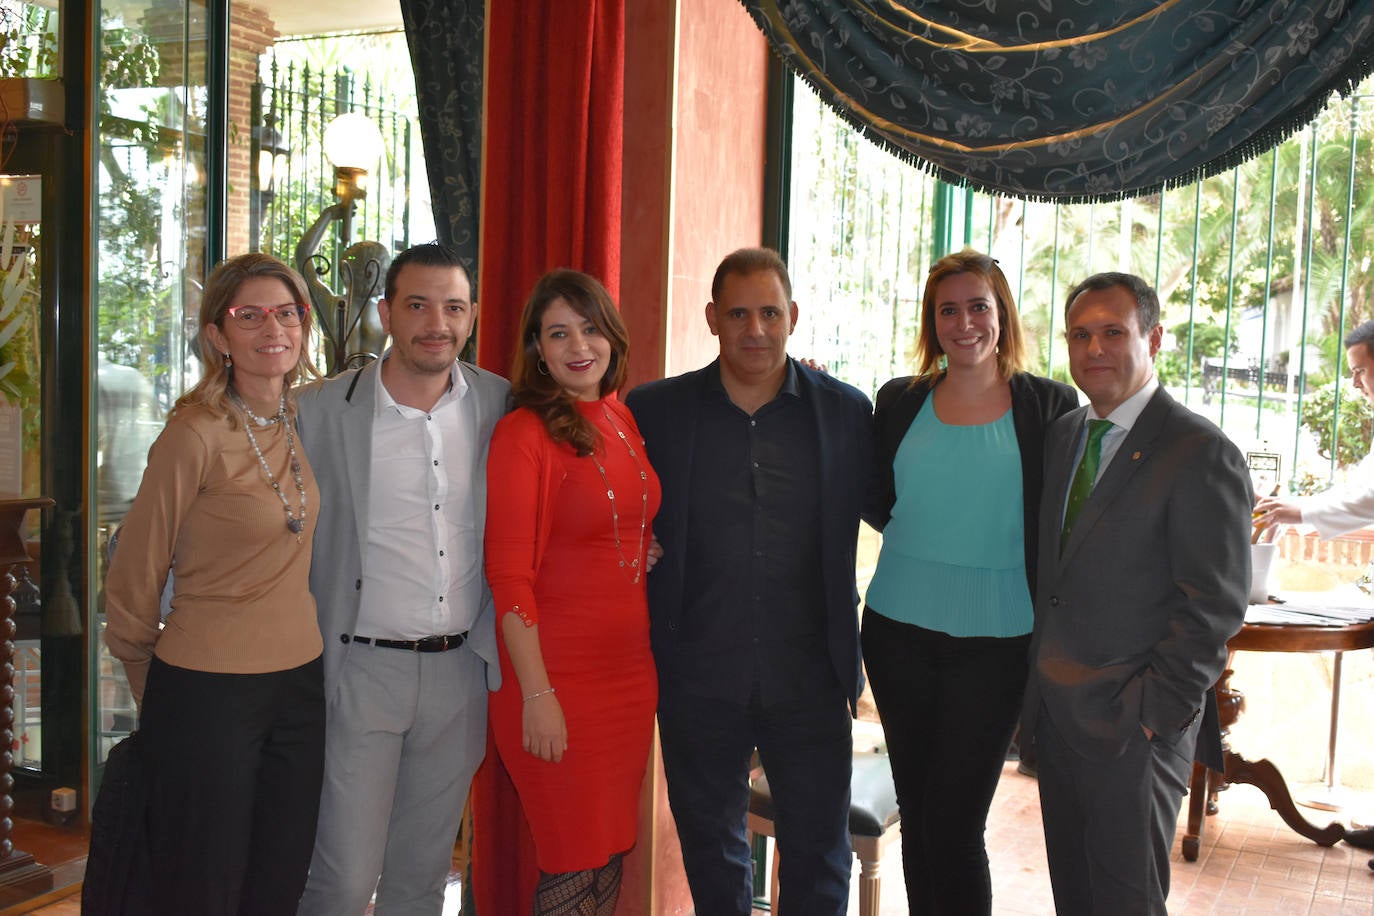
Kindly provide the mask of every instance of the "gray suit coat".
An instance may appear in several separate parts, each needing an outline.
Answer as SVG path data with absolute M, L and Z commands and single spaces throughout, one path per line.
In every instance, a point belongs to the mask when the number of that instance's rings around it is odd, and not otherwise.
M 300 436 L 316 478 L 321 498 L 309 584 L 317 605 L 320 630 L 323 637 L 326 700 L 334 695 L 357 621 L 366 555 L 372 448 L 372 428 L 381 363 L 379 359 L 361 369 L 307 385 L 297 395 Z M 459 366 L 476 400 L 476 422 L 470 433 L 477 444 L 477 459 L 469 477 L 479 532 L 484 526 L 486 507 L 486 472 L 487 450 L 495 424 L 508 410 L 510 383 L 494 374 L 460 361 Z M 484 575 L 479 619 L 469 631 L 469 645 L 486 663 L 488 687 L 493 691 L 501 686 L 494 628 L 494 603 Z
M 1148 403 L 1084 504 L 1063 552 L 1058 549 L 1065 496 L 1073 471 L 1087 406 L 1066 414 L 1048 429 L 1040 521 L 1040 553 L 1030 673 L 1023 710 L 1023 734 L 1032 735 L 1043 703 L 1067 743 L 1083 757 L 1106 760 L 1119 756 L 1142 724 L 1168 740 L 1186 730 L 1203 709 L 1206 696 L 1225 666 L 1227 641 L 1242 626 L 1249 592 L 1251 487 L 1242 454 L 1212 423 L 1188 410 L 1160 388 Z M 1204 721 L 1198 747 L 1218 741 L 1215 722 Z

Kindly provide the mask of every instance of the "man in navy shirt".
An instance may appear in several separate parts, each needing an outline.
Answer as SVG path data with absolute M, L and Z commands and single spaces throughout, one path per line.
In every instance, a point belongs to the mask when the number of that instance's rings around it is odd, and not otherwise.
M 851 717 L 862 682 L 857 633 L 855 554 L 858 522 L 871 464 L 871 403 L 861 392 L 788 358 L 785 346 L 799 316 L 786 267 L 775 251 L 745 248 L 729 255 L 717 269 L 705 317 L 720 346 L 720 358 L 701 370 L 642 386 L 627 397 L 663 486 L 663 502 L 654 528 L 665 554 L 648 579 L 654 653 L 660 677 L 659 721 L 668 789 L 696 911 L 749 916 L 752 894 L 750 851 L 745 836 L 750 757 L 757 748 L 772 791 L 781 864 L 781 909 L 805 914 L 843 914 L 847 906 L 851 861 L 848 820 L 852 760 Z

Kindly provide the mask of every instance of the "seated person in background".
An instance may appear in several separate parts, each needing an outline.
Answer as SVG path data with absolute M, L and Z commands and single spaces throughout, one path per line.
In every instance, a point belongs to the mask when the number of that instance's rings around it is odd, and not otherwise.
M 1374 523 L 1374 486 L 1366 481 L 1357 486 L 1337 487 L 1316 495 L 1287 500 L 1264 496 L 1256 501 L 1254 525 L 1265 528 L 1281 524 L 1308 524 L 1313 526 L 1322 538 L 1331 538 Z M 1374 368 L 1374 319 L 1360 324 L 1345 337 L 1344 342 L 1353 387 L 1374 406 L 1374 391 L 1369 374 Z M 1348 831 L 1344 838 L 1347 843 L 1362 849 L 1374 849 L 1374 827 Z M 1371 459 L 1367 457 L 1361 466 L 1368 465 Z M 1370 867 L 1374 869 L 1374 860 L 1370 860 Z
M 1275 497 L 1264 497 L 1256 500 L 1254 525 L 1267 528 L 1279 524 L 1311 524 L 1323 538 L 1331 538 L 1374 523 L 1374 486 L 1366 481 L 1362 486 L 1334 488 L 1321 494 L 1286 500 Z M 1374 370 L 1374 319 L 1358 325 L 1344 339 L 1353 387 L 1374 406 L 1374 393 L 1368 373 Z

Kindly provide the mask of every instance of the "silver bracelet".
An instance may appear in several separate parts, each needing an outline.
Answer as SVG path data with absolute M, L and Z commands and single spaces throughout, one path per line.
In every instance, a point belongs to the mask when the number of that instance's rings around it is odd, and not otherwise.
M 523 702 L 528 702 L 543 696 L 548 695 L 555 694 L 556 690 L 552 686 L 545 689 L 537 691 L 529 695 L 523 696 Z

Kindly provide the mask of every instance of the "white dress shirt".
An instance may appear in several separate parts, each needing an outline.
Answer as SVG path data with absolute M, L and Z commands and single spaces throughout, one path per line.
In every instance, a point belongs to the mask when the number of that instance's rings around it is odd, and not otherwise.
M 1089 402 L 1087 419 L 1106 419 L 1114 425 L 1103 437 L 1099 463 L 1094 485 L 1101 477 L 1147 404 L 1159 387 L 1158 379 L 1152 374 L 1142 387 L 1120 404 L 1107 417 L 1100 417 Z M 1080 457 L 1086 440 L 1086 422 L 1084 428 L 1084 436 L 1079 446 L 1078 453 Z
M 1110 421 L 1113 425 L 1103 436 L 1098 467 L 1093 486 L 1098 482 L 1147 404 L 1159 387 L 1158 379 L 1152 374 L 1142 387 L 1120 404 L 1106 417 L 1100 417 L 1090 402 L 1078 436 L 1078 441 L 1072 466 L 1076 469 L 1082 458 L 1086 446 L 1088 421 L 1102 419 Z M 1064 495 L 1064 504 L 1061 508 L 1061 520 L 1067 506 L 1068 490 Z
M 429 411 L 399 405 L 391 396 L 379 374 L 373 427 L 367 546 L 356 634 L 374 638 L 411 640 L 467 632 L 478 616 L 481 591 L 481 539 L 471 481 L 475 472 L 475 399 L 455 362 L 448 390 Z
M 1295 500 L 1302 514 L 1302 522 L 1313 526 L 1322 538 L 1329 539 L 1369 525 L 1374 524 L 1374 487 L 1370 486 L 1374 478 L 1374 452 L 1361 460 L 1355 471 L 1346 482 L 1321 493 Z

